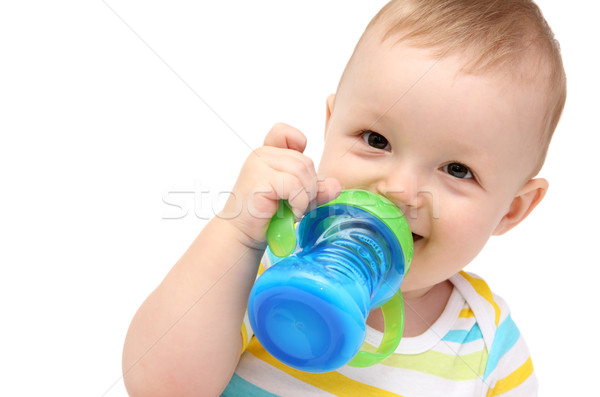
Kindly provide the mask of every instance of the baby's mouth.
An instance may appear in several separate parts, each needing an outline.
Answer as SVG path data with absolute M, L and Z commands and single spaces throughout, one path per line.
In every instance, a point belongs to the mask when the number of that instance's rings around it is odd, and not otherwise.
M 416 242 L 422 239 L 423 237 L 417 234 L 413 233 L 412 232 L 413 242 Z

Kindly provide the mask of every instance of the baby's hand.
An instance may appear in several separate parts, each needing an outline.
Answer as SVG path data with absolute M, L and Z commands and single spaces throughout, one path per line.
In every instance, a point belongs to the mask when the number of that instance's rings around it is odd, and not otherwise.
M 264 145 L 251 153 L 243 166 L 231 195 L 219 217 L 229 220 L 241 232 L 246 245 L 258 248 L 265 247 L 266 231 L 270 220 L 277 210 L 280 198 L 288 201 L 297 219 L 301 218 L 304 213 L 316 206 L 328 202 L 339 195 L 341 188 L 340 184 L 335 178 L 327 178 L 320 180 L 317 176 L 314 165 L 311 159 L 302 154 L 306 146 L 306 137 L 298 130 L 286 124 L 278 123 L 273 127 L 264 140 Z

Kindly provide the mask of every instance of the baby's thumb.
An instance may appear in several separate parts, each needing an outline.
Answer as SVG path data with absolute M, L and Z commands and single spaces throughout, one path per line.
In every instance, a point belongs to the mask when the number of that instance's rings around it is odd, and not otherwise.
M 317 185 L 317 189 L 316 204 L 318 206 L 326 203 L 338 197 L 341 192 L 342 187 L 339 181 L 335 178 L 331 177 L 328 177 L 323 180 L 319 180 Z
M 299 152 L 303 152 L 307 143 L 307 138 L 301 131 L 291 126 L 284 123 L 278 123 L 274 125 L 265 138 L 264 143 L 265 146 L 271 146 L 286 149 L 291 149 Z

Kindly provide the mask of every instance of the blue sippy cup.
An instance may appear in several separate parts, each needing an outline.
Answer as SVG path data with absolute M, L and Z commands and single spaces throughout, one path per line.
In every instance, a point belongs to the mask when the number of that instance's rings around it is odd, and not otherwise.
M 294 217 L 287 203 L 282 201 L 284 216 L 273 216 L 267 235 L 270 251 L 280 258 L 258 278 L 249 296 L 248 313 L 252 329 L 263 347 L 277 359 L 291 367 L 308 372 L 325 372 L 334 370 L 346 364 L 361 367 L 372 365 L 389 356 L 399 344 L 403 329 L 404 310 L 400 290 L 400 286 L 409 268 L 413 252 L 413 241 L 409 226 L 401 211 L 389 200 L 372 192 L 361 190 L 345 190 L 334 200 L 315 209 L 304 216 L 297 228 L 297 245 Z M 385 324 L 383 341 L 375 353 L 360 350 L 366 336 L 366 321 L 370 311 L 381 306 Z

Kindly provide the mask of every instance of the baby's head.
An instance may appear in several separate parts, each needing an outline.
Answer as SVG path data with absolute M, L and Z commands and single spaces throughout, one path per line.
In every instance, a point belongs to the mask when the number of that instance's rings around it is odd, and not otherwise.
M 363 188 L 384 194 L 403 209 L 415 234 L 415 255 L 412 268 L 403 287 L 404 291 L 424 289 L 446 279 L 471 261 L 491 235 L 504 233 L 524 219 L 543 197 L 548 185 L 544 179 L 532 179 L 540 169 L 565 101 L 565 77 L 557 43 L 535 4 L 524 0 L 401 0 L 389 2 L 371 22 L 357 45 L 340 81 L 336 95 L 328 97 L 325 147 L 319 169 L 321 175 L 337 177 L 344 188 Z

